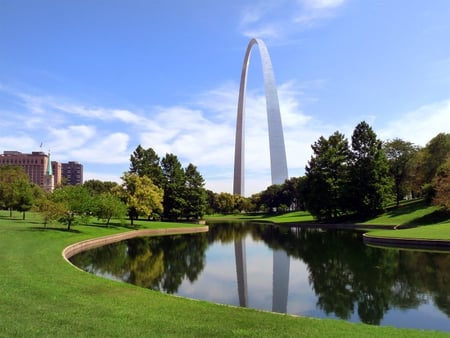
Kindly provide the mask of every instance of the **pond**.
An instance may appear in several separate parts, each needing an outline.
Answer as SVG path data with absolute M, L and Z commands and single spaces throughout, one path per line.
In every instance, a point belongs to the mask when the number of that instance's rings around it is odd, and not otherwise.
M 186 297 L 219 303 L 319 318 L 338 318 L 353 322 L 363 322 L 368 324 L 450 331 L 450 254 L 375 248 L 363 244 L 362 233 L 348 230 L 327 230 L 298 228 L 234 222 L 210 224 L 210 232 L 200 234 L 136 238 L 116 243 L 81 253 L 71 258 L 72 262 L 84 270 L 103 277 Z

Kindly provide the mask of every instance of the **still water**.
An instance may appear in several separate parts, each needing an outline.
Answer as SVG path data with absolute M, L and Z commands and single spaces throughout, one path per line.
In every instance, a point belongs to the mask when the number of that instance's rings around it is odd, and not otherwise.
M 450 331 L 450 254 L 373 248 L 364 245 L 360 233 L 354 231 L 309 229 L 276 227 L 262 224 L 236 223 L 210 223 L 210 232 L 202 234 L 136 238 L 98 248 L 73 256 L 71 261 L 82 269 L 100 276 L 186 297 L 289 314 L 322 318 L 338 318 L 354 322 L 362 322 L 370 324 Z

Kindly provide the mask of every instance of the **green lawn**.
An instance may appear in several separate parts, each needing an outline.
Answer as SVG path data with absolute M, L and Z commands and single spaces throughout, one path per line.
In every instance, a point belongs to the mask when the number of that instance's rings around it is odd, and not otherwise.
M 309 213 L 305 211 L 295 211 L 291 212 L 277 215 L 261 213 L 239 214 L 235 214 L 223 215 L 221 214 L 209 215 L 205 218 L 209 220 L 224 221 L 234 221 L 245 220 L 262 221 L 278 223 L 294 223 L 313 222 L 314 220 L 313 216 Z
M 0 337 L 227 337 L 231 336 L 276 337 L 297 337 L 301 336 L 316 337 L 409 337 L 450 336 L 444 333 L 354 324 L 339 320 L 323 320 L 268 313 L 255 310 L 226 306 L 172 296 L 126 284 L 107 280 L 81 271 L 70 265 L 62 258 L 61 253 L 66 246 L 82 240 L 130 230 L 122 227 L 85 226 L 75 225 L 72 232 L 67 232 L 64 227 L 42 228 L 39 218 L 31 213 L 27 213 L 27 220 L 23 221 L 18 213 L 11 220 L 6 212 L 0 212 Z M 157 228 L 180 225 L 162 223 L 138 222 L 140 228 Z
M 422 226 L 414 228 L 393 230 L 380 230 L 370 231 L 367 236 L 374 237 L 397 238 L 413 239 L 448 240 L 450 241 L 450 222 L 447 223 L 434 225 Z
M 411 201 L 405 202 L 398 207 L 391 207 L 388 211 L 377 217 L 362 223 L 365 224 L 388 225 L 418 226 L 423 225 L 429 225 L 449 221 L 449 215 L 446 215 L 436 207 L 427 205 L 423 200 L 415 200 Z
M 403 203 L 399 208 L 393 208 L 385 213 L 376 218 L 370 220 L 362 224 L 377 225 L 393 225 L 398 227 L 394 230 L 372 230 L 368 232 L 367 236 L 372 237 L 400 238 L 415 239 L 450 240 L 450 215 L 440 210 L 434 206 L 428 206 L 422 199 Z

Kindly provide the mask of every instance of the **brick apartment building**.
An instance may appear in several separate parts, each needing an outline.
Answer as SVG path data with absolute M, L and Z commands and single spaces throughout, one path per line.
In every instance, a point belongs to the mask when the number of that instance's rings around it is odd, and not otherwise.
M 4 151 L 0 156 L 0 165 L 10 165 L 21 166 L 27 174 L 31 182 L 42 187 L 47 191 L 53 191 L 54 187 L 59 186 L 63 182 L 67 184 L 83 184 L 83 166 L 76 162 L 62 163 L 50 160 L 50 154 L 47 154 L 41 151 L 36 151 L 29 154 L 22 153 L 18 151 Z M 69 169 L 62 169 L 67 165 Z M 63 174 L 69 175 L 68 177 Z

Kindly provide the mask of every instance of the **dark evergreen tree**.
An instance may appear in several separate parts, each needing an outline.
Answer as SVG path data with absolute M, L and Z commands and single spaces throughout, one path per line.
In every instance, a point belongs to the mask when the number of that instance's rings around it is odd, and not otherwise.
M 206 209 L 206 192 L 204 188 L 204 180 L 200 173 L 198 172 L 197 167 L 190 163 L 185 170 L 185 187 L 184 191 L 185 195 L 185 205 L 184 216 L 188 218 L 192 218 L 197 219 L 202 218 L 204 214 Z
M 176 155 L 171 154 L 167 154 L 161 161 L 161 165 L 163 177 L 163 188 L 164 192 L 163 205 L 163 215 L 165 219 L 176 220 L 181 217 L 186 209 L 185 190 L 186 190 L 185 183 L 185 173 L 181 164 Z
M 282 188 L 286 205 L 295 210 L 305 210 L 305 204 L 304 185 L 307 179 L 303 176 L 304 177 L 294 177 L 290 178 L 283 183 Z
M 312 146 L 314 154 L 306 167 L 306 206 L 309 211 L 320 220 L 330 220 L 347 212 L 348 170 L 348 163 L 350 153 L 347 140 L 344 135 L 337 131 L 327 139 L 322 136 Z
M 382 211 L 385 205 L 390 201 L 392 188 L 392 180 L 389 174 L 389 168 L 387 159 L 382 147 L 382 142 L 378 140 L 376 134 L 364 120 L 356 126 L 352 136 L 352 150 L 350 172 L 350 184 L 349 189 L 351 193 L 351 205 L 354 211 L 360 216 L 365 217 L 374 215 Z
M 140 144 L 130 157 L 131 164 L 129 172 L 139 175 L 137 176 L 145 176 L 149 177 L 156 186 L 162 187 L 164 179 L 160 164 L 160 158 L 152 148 L 144 149 Z

